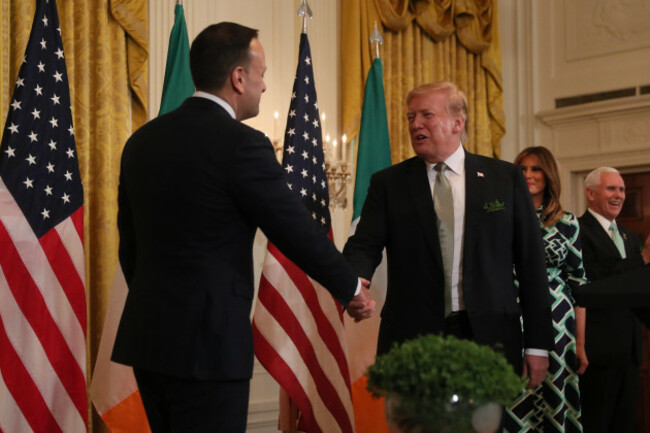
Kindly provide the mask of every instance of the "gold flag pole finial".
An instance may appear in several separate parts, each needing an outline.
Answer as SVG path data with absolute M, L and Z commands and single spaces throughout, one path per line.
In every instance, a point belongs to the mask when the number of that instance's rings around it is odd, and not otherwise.
M 308 0 L 302 0 L 300 7 L 299 7 L 297 12 L 298 16 L 302 17 L 303 22 L 302 20 L 303 28 L 302 33 L 307 33 L 307 18 L 311 19 L 313 18 L 313 14 L 308 2 Z
M 374 30 L 372 34 L 371 35 L 369 40 L 372 45 L 374 45 L 375 53 L 375 58 L 380 58 L 379 46 L 383 44 L 384 40 L 381 34 L 378 29 L 377 21 L 375 21 L 374 24 Z

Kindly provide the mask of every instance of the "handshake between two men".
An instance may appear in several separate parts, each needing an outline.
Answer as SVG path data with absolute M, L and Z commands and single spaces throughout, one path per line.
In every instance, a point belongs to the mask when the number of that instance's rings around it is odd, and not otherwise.
M 360 277 L 361 285 L 360 292 L 350 301 L 347 307 L 347 312 L 357 323 L 372 316 L 375 312 L 376 307 L 376 303 L 370 296 L 369 291 L 370 281 Z

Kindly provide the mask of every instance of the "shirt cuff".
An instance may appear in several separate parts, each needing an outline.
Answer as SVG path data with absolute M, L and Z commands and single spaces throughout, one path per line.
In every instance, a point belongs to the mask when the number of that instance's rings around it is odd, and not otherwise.
M 530 355 L 548 357 L 548 350 L 530 348 L 526 348 L 524 351 L 525 356 L 526 355 Z
M 361 280 L 359 277 L 357 287 L 355 292 L 354 295 L 355 296 L 359 295 L 361 291 L 362 285 Z

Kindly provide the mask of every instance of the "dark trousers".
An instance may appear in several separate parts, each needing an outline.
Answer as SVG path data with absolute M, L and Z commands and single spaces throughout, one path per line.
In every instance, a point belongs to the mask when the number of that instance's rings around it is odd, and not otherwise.
M 603 366 L 590 364 L 579 382 L 582 411 L 582 422 L 585 433 L 634 433 L 636 429 L 636 408 L 639 383 L 639 367 L 631 360 L 627 363 L 608 366 Z
M 140 369 L 134 368 L 135 376 L 152 433 L 244 433 L 246 429 L 249 393 L 249 380 L 233 381 L 207 381 L 174 377 Z
M 453 336 L 459 339 L 473 340 L 473 335 L 466 310 L 459 311 L 453 312 L 445 318 L 443 335 L 448 336 Z

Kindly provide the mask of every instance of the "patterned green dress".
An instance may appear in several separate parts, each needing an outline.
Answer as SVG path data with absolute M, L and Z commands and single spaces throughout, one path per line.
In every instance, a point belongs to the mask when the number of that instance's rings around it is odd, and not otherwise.
M 548 279 L 553 301 L 552 308 L 552 315 L 555 332 L 555 348 L 549 355 L 549 369 L 543 383 L 535 389 L 524 392 L 506 412 L 504 423 L 504 431 L 509 433 L 530 432 L 582 432 L 580 402 L 577 369 L 574 302 L 571 289 L 586 282 L 582 258 L 582 253 L 578 221 L 574 215 L 567 213 L 554 225 L 546 228 L 539 222 L 543 233 Z M 538 217 L 542 214 L 539 208 Z

